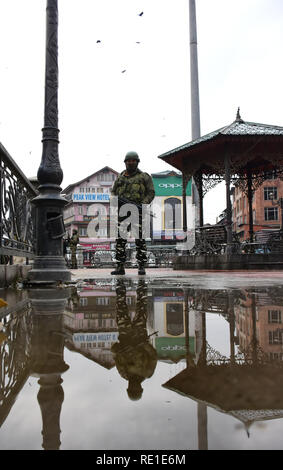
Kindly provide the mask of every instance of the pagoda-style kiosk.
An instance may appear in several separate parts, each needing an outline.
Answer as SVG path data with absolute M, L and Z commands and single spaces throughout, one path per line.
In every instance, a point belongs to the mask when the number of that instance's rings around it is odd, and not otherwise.
M 254 236 L 252 206 L 253 193 L 271 174 L 283 178 L 283 127 L 243 121 L 238 110 L 235 121 L 228 125 L 167 152 L 158 157 L 182 172 L 184 189 L 187 185 L 188 180 L 193 177 L 198 190 L 199 210 L 198 216 L 199 226 L 195 228 L 195 247 L 175 259 L 174 269 L 283 269 L 283 254 L 282 227 L 276 238 L 272 240 L 265 240 L 265 243 L 258 243 Z M 241 188 L 247 196 L 249 211 L 249 242 L 243 246 L 232 233 L 231 183 Z M 203 207 L 203 197 L 212 188 L 221 181 L 225 181 L 226 187 L 226 215 L 224 225 L 204 226 Z M 186 205 L 186 198 L 183 194 L 183 230 L 187 234 Z

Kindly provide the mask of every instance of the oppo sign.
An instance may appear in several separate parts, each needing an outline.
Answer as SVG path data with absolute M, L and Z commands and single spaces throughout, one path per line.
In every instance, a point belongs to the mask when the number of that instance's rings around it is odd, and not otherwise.
M 159 178 L 153 177 L 153 179 L 155 190 L 156 196 L 182 196 L 182 179 L 181 177 L 171 176 L 172 177 L 164 178 Z M 187 195 L 191 195 L 191 181 L 189 181 L 187 187 L 186 193 Z
M 162 183 L 158 185 L 161 188 L 182 188 L 182 184 L 180 183 L 181 184 L 175 183 Z

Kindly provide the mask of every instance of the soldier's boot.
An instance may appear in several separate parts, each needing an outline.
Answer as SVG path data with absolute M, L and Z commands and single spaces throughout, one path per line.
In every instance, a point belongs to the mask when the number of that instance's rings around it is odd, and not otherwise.
M 116 269 L 110 273 L 112 274 L 110 275 L 125 275 L 125 272 L 124 265 L 120 263 L 118 263 Z
M 138 275 L 145 275 L 146 273 L 144 266 L 144 265 L 143 263 L 139 263 L 138 271 Z

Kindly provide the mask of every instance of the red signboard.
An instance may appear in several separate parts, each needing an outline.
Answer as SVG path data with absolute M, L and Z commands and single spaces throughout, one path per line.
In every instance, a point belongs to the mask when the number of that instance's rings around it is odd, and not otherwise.
M 98 244 L 87 244 L 79 243 L 82 245 L 83 249 L 90 250 L 110 250 L 110 244 L 96 245 Z

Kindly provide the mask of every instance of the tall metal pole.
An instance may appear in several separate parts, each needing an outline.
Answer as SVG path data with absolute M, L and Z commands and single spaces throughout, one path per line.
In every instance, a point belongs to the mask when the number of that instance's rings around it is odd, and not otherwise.
M 189 0 L 190 24 L 190 62 L 191 84 L 191 123 L 192 141 L 200 137 L 200 117 L 199 94 L 198 62 L 197 39 L 196 12 L 195 0 Z
M 61 190 L 60 185 L 63 179 L 63 173 L 60 164 L 58 150 L 59 139 L 58 116 L 58 11 L 57 0 L 47 0 L 46 17 L 46 50 L 45 83 L 44 126 L 42 130 L 42 140 L 43 146 L 42 159 L 38 170 L 39 194 L 32 202 L 35 206 L 36 220 L 36 255 L 33 267 L 29 274 L 30 283 L 44 282 L 49 283 L 70 280 L 71 276 L 70 272 L 66 267 L 66 263 L 63 254 L 63 236 L 65 232 L 63 220 L 63 208 L 68 202 L 60 196 Z
M 195 0 L 189 0 L 189 13 L 190 35 L 190 67 L 191 89 L 191 135 L 192 141 L 200 137 L 200 116 L 199 93 L 198 63 L 197 36 L 196 11 Z M 192 188 L 195 198 L 195 204 L 197 208 L 196 212 L 195 223 L 196 226 L 200 225 L 199 202 L 199 196 L 197 188 L 193 178 L 192 179 Z

